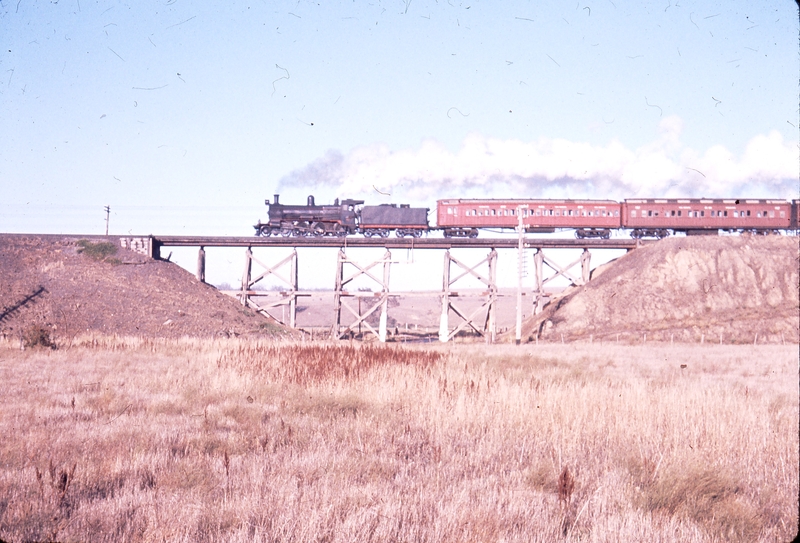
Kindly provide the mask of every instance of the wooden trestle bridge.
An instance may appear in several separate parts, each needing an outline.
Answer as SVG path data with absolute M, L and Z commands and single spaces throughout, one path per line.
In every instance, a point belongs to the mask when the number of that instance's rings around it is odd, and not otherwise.
M 590 280 L 591 249 L 633 249 L 647 242 L 627 238 L 613 239 L 571 239 L 519 237 L 462 239 L 446 238 L 430 238 L 242 237 L 158 236 L 120 238 L 120 245 L 149 254 L 152 258 L 160 259 L 163 247 L 198 247 L 197 280 L 205 281 L 205 248 L 210 247 L 246 247 L 241 287 L 237 292 L 241 303 L 284 325 L 295 328 L 298 297 L 309 296 L 313 293 L 300 290 L 298 283 L 298 247 L 327 247 L 338 248 L 334 295 L 334 319 L 330 336 L 337 339 L 350 337 L 363 326 L 381 342 L 386 342 L 389 299 L 393 296 L 431 296 L 430 292 L 392 293 L 390 287 L 391 249 L 444 250 L 442 291 L 435 294 L 441 298 L 439 341 L 446 342 L 468 327 L 491 343 L 496 340 L 497 267 L 497 249 L 515 249 L 519 250 L 517 302 L 517 342 L 520 338 L 523 296 L 522 287 L 522 264 L 525 251 L 534 251 L 534 285 L 531 291 L 534 314 L 542 311 L 546 297 L 544 288 L 547 283 L 561 276 L 572 285 L 582 285 Z M 453 303 L 460 293 L 453 289 L 455 283 L 468 275 L 481 282 L 486 289 L 480 295 L 484 300 L 481 306 L 469 313 L 461 310 Z M 265 294 L 254 289 L 255 284 L 269 276 L 277 278 L 285 285 L 279 301 L 262 305 L 254 299 Z M 383 257 L 366 264 L 359 264 L 347 257 L 348 248 L 385 248 Z M 252 254 L 255 247 L 283 247 L 293 249 L 289 256 L 273 263 L 263 262 Z M 582 249 L 579 259 L 565 266 L 560 265 L 545 254 L 545 249 Z M 488 249 L 487 256 L 471 266 L 454 257 L 450 251 L 457 248 Z M 351 292 L 345 289 L 350 282 L 363 275 L 378 284 L 379 292 Z M 288 308 L 288 318 L 284 323 L 266 310 L 283 305 Z M 380 316 L 377 331 L 366 319 L 378 311 Z M 368 303 L 354 308 L 347 303 L 347 298 L 357 298 Z M 346 312 L 352 314 L 353 321 L 346 325 Z M 457 324 L 451 324 L 450 313 L 457 317 Z

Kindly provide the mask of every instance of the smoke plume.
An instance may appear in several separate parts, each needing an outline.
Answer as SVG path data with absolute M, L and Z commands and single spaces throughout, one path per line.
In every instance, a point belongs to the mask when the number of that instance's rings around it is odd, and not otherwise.
M 470 134 L 455 154 L 434 140 L 425 141 L 416 149 L 391 150 L 385 145 L 377 144 L 356 148 L 345 154 L 333 151 L 282 178 L 278 189 L 293 186 L 334 188 L 343 196 L 375 199 L 376 194 L 392 195 L 392 201 L 431 202 L 439 198 L 456 197 L 605 198 L 618 200 L 635 197 L 753 197 L 798 198 L 798 179 L 800 175 L 800 153 L 797 146 L 787 143 L 777 131 L 751 138 L 740 157 L 719 144 L 701 153 L 687 147 L 679 141 L 683 122 L 675 116 L 662 119 L 656 140 L 633 150 L 616 141 L 600 146 L 560 139 L 541 138 L 535 141 L 501 140 Z

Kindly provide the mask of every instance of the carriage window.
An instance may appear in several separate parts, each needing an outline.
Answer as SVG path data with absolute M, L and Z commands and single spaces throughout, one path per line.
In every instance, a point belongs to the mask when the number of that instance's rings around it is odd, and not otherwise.
M 700 216 L 703 217 L 705 216 L 705 213 L 703 209 L 700 213 Z
M 770 211 L 769 214 L 770 218 L 774 218 L 775 214 L 774 215 L 774 211 Z
M 734 210 L 733 213 L 733 217 L 736 217 L 734 218 L 738 217 L 738 211 Z
M 448 207 L 447 210 L 447 214 L 452 215 L 453 213 L 453 209 L 450 207 Z
M 751 213 L 750 210 L 747 210 L 746 212 L 746 216 L 750 217 Z
M 784 211 L 780 211 L 780 218 L 785 218 L 785 213 Z
M 631 217 L 636 217 L 636 213 L 637 214 L 635 210 L 631 210 L 630 215 L 631 213 Z
M 617 217 L 619 216 L 619 211 L 617 211 L 619 210 L 615 211 L 614 216 L 618 216 Z
M 724 214 L 724 217 L 727 217 L 728 216 L 728 212 L 726 209 L 723 214 Z
M 677 215 L 679 217 L 681 217 L 682 213 L 682 211 L 680 210 L 678 210 Z

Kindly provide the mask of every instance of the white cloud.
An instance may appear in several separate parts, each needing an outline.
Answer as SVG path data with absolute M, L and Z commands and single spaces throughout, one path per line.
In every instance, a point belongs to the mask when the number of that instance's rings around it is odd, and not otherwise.
M 800 153 L 797 146 L 786 142 L 777 131 L 752 138 L 739 158 L 720 144 L 701 152 L 682 145 L 680 138 L 684 121 L 674 116 L 661 120 L 656 140 L 633 150 L 614 140 L 603 146 L 560 139 L 541 138 L 535 141 L 501 140 L 471 133 L 455 154 L 435 140 L 425 140 L 418 148 L 393 151 L 381 144 L 359 147 L 346 154 L 333 151 L 283 178 L 278 186 L 330 187 L 345 197 L 368 197 L 378 191 L 419 202 L 430 202 L 438 198 L 458 196 L 503 197 L 554 197 L 623 199 L 629 197 L 764 197 L 797 198 L 800 173 Z

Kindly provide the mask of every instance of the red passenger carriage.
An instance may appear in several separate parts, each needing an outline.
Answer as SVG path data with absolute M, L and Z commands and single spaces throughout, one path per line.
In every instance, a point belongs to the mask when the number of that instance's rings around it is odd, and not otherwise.
M 437 226 L 444 230 L 445 237 L 477 237 L 479 228 L 505 228 L 512 229 L 518 227 L 521 216 L 523 227 L 530 232 L 551 232 L 562 228 L 576 229 L 577 237 L 609 237 L 611 229 L 620 228 L 620 204 L 610 200 L 566 200 L 522 199 L 507 200 L 491 199 L 450 199 L 437 201 Z
M 631 236 L 635 238 L 646 237 L 664 237 L 669 235 L 669 230 L 686 233 L 687 235 L 704 234 L 715 234 L 718 230 L 737 231 L 749 231 L 763 233 L 791 228 L 791 204 L 782 200 L 754 199 L 627 199 L 622 205 L 622 227 L 632 229 Z

